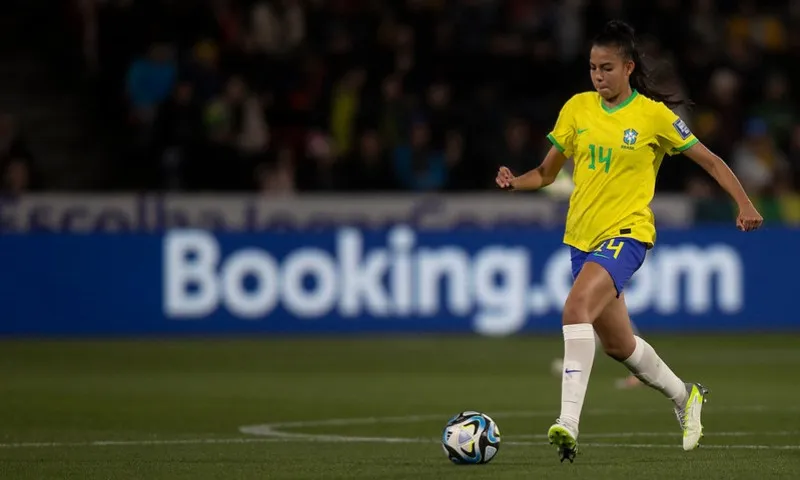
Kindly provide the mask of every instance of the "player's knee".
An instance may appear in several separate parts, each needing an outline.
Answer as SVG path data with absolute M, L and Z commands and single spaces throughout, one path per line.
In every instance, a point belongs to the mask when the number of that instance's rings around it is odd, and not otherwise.
M 629 351 L 620 345 L 612 345 L 608 346 L 604 346 L 604 350 L 606 354 L 613 359 L 621 362 L 630 357 L 633 351 Z
M 618 338 L 620 339 L 613 339 L 604 343 L 603 345 L 604 353 L 615 360 L 622 362 L 630 357 L 635 349 L 635 340 L 630 341 L 627 339 Z
M 588 323 L 592 323 L 592 319 L 590 315 L 589 305 L 585 298 L 580 296 L 570 296 L 565 304 L 562 314 L 562 321 L 563 325 L 581 324 Z

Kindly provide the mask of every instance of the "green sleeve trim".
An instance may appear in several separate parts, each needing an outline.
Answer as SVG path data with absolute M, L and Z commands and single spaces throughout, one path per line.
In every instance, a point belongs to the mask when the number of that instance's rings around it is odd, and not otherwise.
M 696 138 L 694 138 L 686 144 L 680 147 L 675 149 L 678 152 L 682 152 L 688 149 L 698 143 L 699 140 Z
M 560 151 L 561 153 L 565 153 L 565 148 L 558 142 L 552 134 L 547 134 L 547 139 L 552 143 L 554 147 Z

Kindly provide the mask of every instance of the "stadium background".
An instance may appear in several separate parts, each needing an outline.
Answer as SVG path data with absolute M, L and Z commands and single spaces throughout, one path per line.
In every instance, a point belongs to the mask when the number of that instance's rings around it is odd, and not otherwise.
M 704 173 L 681 155 L 664 161 L 653 206 L 659 227 L 658 245 L 632 283 L 628 297 L 634 319 L 675 369 L 709 377 L 721 409 L 707 422 L 723 436 L 709 439 L 706 478 L 777 477 L 797 469 L 796 371 L 800 325 L 795 304 L 800 237 L 800 97 L 800 1 L 370 0 L 7 0 L 0 9 L 0 162 L 0 336 L 0 454 L 5 478 L 137 478 L 304 477 L 393 478 L 447 474 L 440 454 L 410 440 L 435 437 L 443 422 L 461 408 L 496 411 L 512 445 L 537 444 L 559 398 L 548 364 L 561 353 L 560 309 L 571 280 L 561 239 L 570 175 L 545 192 L 507 194 L 492 187 L 499 164 L 520 172 L 537 166 L 548 147 L 545 136 L 566 98 L 589 87 L 587 43 L 608 18 L 625 18 L 637 28 L 645 54 L 661 81 L 696 104 L 678 112 L 697 136 L 730 164 L 766 219 L 762 231 L 746 235 L 734 229 L 735 207 Z M 598 361 L 590 409 L 587 430 L 618 433 L 622 419 L 640 418 L 617 443 L 635 442 L 634 454 L 655 478 L 674 478 L 676 456 L 663 450 L 670 419 L 649 420 L 654 396 L 613 390 L 619 366 Z M 549 473 L 549 455 L 510 447 L 498 457 L 512 462 L 492 475 Z M 618 478 L 643 472 L 615 469 L 628 455 L 602 449 L 586 455 L 590 478 Z M 485 388 L 464 398 L 451 398 L 465 371 Z M 349 442 L 361 442 L 356 473 L 343 460 Z M 286 421 L 293 434 L 266 427 L 237 431 L 237 426 Z M 313 460 L 304 455 L 304 440 L 317 446 Z M 92 450 L 119 441 L 129 450 Z M 256 466 L 264 452 L 282 462 Z

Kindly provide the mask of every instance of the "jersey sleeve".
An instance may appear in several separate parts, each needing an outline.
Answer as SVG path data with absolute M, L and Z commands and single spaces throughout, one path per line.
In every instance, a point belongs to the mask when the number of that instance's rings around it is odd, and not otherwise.
M 553 129 L 547 136 L 548 139 L 553 145 L 556 148 L 567 157 L 572 156 L 573 150 L 573 141 L 576 134 L 575 125 L 575 97 L 573 97 L 565 103 L 560 112 Z
M 657 128 L 657 135 L 659 144 L 667 154 L 674 155 L 682 152 L 699 142 L 683 120 L 663 104 L 659 104 L 659 112 L 656 118 L 658 123 Z

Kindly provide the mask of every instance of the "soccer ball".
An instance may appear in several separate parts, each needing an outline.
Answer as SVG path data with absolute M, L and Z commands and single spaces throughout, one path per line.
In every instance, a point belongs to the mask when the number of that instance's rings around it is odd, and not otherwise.
M 458 464 L 484 464 L 490 462 L 496 455 L 500 446 L 500 434 L 497 424 L 487 415 L 474 411 L 464 411 L 455 416 L 448 421 L 443 431 L 442 444 L 445 453 L 452 462 Z

